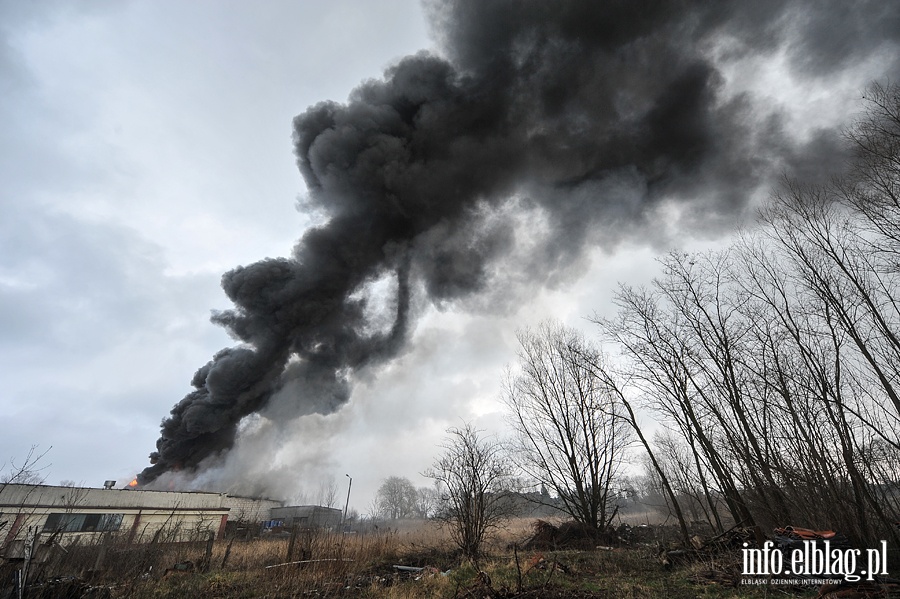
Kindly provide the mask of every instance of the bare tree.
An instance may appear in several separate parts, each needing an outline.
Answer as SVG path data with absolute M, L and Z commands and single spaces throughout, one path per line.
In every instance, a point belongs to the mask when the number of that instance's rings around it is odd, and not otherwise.
M 858 153 L 848 172 L 823 185 L 801 185 L 788 180 L 774 196 L 759 226 L 729 250 L 690 255 L 673 253 L 661 259 L 662 273 L 647 289 L 621 288 L 615 299 L 620 309 L 614 320 L 596 319 L 627 363 L 629 394 L 641 408 L 652 410 L 672 434 L 649 440 L 643 436 L 624 393 L 619 400 L 650 458 L 654 474 L 672 507 L 682 502 L 696 518 L 700 514 L 721 530 L 720 503 L 735 523 L 766 526 L 786 522 L 832 527 L 866 542 L 897 535 L 894 525 L 900 513 L 900 498 L 896 491 L 900 473 L 900 264 L 900 86 L 875 86 L 867 91 L 864 117 L 846 133 Z M 620 389 L 614 381 L 608 381 L 608 390 Z
M 436 488 L 432 487 L 420 487 L 416 489 L 416 502 L 415 507 L 417 516 L 421 518 L 428 518 L 434 514 L 439 502 L 440 494 Z
M 740 378 L 735 373 L 735 355 L 742 347 L 735 338 L 741 339 L 740 324 L 725 292 L 721 263 L 715 256 L 699 257 L 673 254 L 663 261 L 666 276 L 656 281 L 652 290 L 622 288 L 615 297 L 620 310 L 616 320 L 601 322 L 605 330 L 630 360 L 634 383 L 648 405 L 669 425 L 680 433 L 690 446 L 697 449 L 696 460 L 701 475 L 717 487 L 709 496 L 721 495 L 735 523 L 752 524 L 752 517 L 742 495 L 740 475 L 749 469 L 745 440 L 753 431 L 744 431 L 731 405 L 744 420 L 748 412 Z
M 596 365 L 601 362 L 600 352 L 576 331 L 554 323 L 544 323 L 535 331 L 519 331 L 519 372 L 509 372 L 504 387 L 503 399 L 508 409 L 509 420 L 516 433 L 516 448 L 521 467 L 535 480 L 553 490 L 561 502 L 563 510 L 576 520 L 597 529 L 608 526 L 616 512 L 611 492 L 615 479 L 620 475 L 627 448 L 633 439 L 628 421 L 624 416 L 619 398 L 596 372 Z
M 478 430 L 468 423 L 461 428 L 451 428 L 442 446 L 445 451 L 423 475 L 434 480 L 441 491 L 441 505 L 435 517 L 448 527 L 451 537 L 465 556 L 477 564 L 482 552 L 482 545 L 488 533 L 499 526 L 512 514 L 512 504 L 507 495 L 511 466 L 500 445 L 482 438 Z
M 409 518 L 416 516 L 417 490 L 408 478 L 395 476 L 391 476 L 383 481 L 376 494 L 376 512 L 379 517 L 393 520 Z
M 28 451 L 25 457 L 20 462 L 13 458 L 0 467 L 6 468 L 6 472 L 0 473 L 0 485 L 13 484 L 21 484 L 36 485 L 43 484 L 46 478 L 42 471 L 49 467 L 49 464 L 41 465 L 42 460 L 43 460 L 52 447 L 49 447 L 45 450 L 39 453 L 37 445 L 33 445 Z
M 324 479 L 320 482 L 317 494 L 317 504 L 324 507 L 334 508 L 337 501 L 337 485 L 334 476 L 329 476 L 328 478 Z
M 683 541 L 687 544 L 689 540 L 689 534 L 685 518 L 675 491 L 664 468 L 646 437 L 631 403 L 627 398 L 622 386 L 610 370 L 603 364 L 595 362 L 592 366 L 596 375 L 603 381 L 610 393 L 615 394 L 624 410 L 624 418 L 636 435 L 638 440 L 645 450 L 652 476 L 658 481 L 670 510 L 678 522 Z M 722 528 L 720 523 L 718 529 Z

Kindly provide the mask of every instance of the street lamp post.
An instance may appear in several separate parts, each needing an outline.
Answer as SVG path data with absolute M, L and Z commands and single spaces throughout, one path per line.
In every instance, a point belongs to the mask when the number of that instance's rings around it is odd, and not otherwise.
M 342 521 L 342 529 L 344 525 L 345 525 L 348 511 L 349 501 L 352 485 L 352 478 L 348 473 L 344 475 L 349 478 L 348 490 L 347 495 Z

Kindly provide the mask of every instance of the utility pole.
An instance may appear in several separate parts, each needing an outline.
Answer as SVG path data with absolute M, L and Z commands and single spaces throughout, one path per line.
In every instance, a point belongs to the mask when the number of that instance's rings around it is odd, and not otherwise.
M 346 521 L 349 505 L 349 501 L 352 485 L 352 477 L 348 474 L 344 474 L 349 480 L 347 496 L 345 504 L 345 507 L 342 520 L 342 531 Z

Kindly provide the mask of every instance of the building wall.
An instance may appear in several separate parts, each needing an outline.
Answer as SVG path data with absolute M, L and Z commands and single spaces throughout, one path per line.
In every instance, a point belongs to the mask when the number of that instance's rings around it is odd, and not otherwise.
M 211 533 L 221 537 L 230 511 L 229 499 L 225 494 L 211 493 L 189 493 L 8 484 L 0 486 L 0 552 L 22 544 L 30 530 L 36 529 L 42 541 L 59 529 L 57 536 L 60 542 L 66 544 L 80 537 L 92 538 L 105 534 L 113 534 L 132 542 L 148 542 L 154 540 L 168 542 L 207 539 Z M 253 510 L 253 499 L 243 498 L 244 509 Z M 268 509 L 268 504 L 261 503 L 256 506 L 256 514 Z
M 56 507 L 96 506 L 126 508 L 191 509 L 220 509 L 224 507 L 226 495 L 218 493 L 196 492 L 177 492 L 122 489 L 108 489 L 38 485 L 7 484 L 0 489 L 0 506 L 41 505 Z
M 275 500 L 263 498 L 253 498 L 233 496 L 225 496 L 224 505 L 229 508 L 229 521 L 239 521 L 247 523 L 256 523 L 270 519 L 270 510 L 283 507 L 283 502 Z
M 342 510 L 320 506 L 286 506 L 270 509 L 270 518 L 273 520 L 281 520 L 285 526 L 291 527 L 295 518 L 297 523 L 302 527 L 321 527 L 330 528 L 339 526 L 342 518 Z

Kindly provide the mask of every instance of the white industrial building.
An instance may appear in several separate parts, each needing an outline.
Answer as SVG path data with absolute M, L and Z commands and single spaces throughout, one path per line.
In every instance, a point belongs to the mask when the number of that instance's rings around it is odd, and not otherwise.
M 17 552 L 28 536 L 36 533 L 43 538 L 55 534 L 60 543 L 66 544 L 80 537 L 95 538 L 105 534 L 114 535 L 127 542 L 167 542 L 208 539 L 211 534 L 218 538 L 223 538 L 228 520 L 255 523 L 267 520 L 272 509 L 283 506 L 283 502 L 267 499 L 237 497 L 221 493 L 156 491 L 127 489 L 68 487 L 42 485 L 0 484 L 0 557 L 9 557 Z

